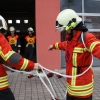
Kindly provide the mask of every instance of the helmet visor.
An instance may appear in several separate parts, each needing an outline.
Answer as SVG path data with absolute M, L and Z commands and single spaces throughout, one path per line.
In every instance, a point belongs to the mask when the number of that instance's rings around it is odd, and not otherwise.
M 60 32 L 64 31 L 66 27 L 58 23 L 58 21 L 56 21 L 56 28 L 55 26 L 56 31 L 60 31 Z

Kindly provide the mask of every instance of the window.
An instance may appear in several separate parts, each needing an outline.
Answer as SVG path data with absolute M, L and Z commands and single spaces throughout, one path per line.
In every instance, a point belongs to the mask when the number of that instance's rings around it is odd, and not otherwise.
M 84 12 L 87 13 L 100 13 L 100 0 L 84 0 Z
M 84 22 L 87 28 L 90 29 L 100 29 L 100 16 L 85 16 L 84 18 Z
M 100 40 L 100 32 L 90 32 L 93 33 L 96 37 L 96 38 Z
M 12 24 L 12 20 L 8 20 L 8 24 Z
M 67 8 L 75 10 L 77 13 L 81 13 L 82 11 L 82 0 L 60 0 L 60 9 L 61 11 L 65 9 L 69 9 Z
M 16 23 L 19 24 L 20 24 L 20 20 L 16 20 Z
M 28 22 L 28 20 L 24 20 L 24 23 L 27 24 Z

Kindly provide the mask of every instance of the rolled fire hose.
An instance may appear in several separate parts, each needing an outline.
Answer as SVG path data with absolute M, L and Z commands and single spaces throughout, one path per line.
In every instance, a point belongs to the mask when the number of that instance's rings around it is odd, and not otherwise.
M 71 78 L 82 76 L 84 74 L 90 69 L 93 63 L 93 56 L 91 53 L 92 59 L 90 66 L 82 73 L 74 76 L 68 75 L 64 75 L 54 71 L 48 69 L 39 64 L 39 66 L 41 69 L 44 75 L 48 81 L 54 94 L 54 95 L 52 93 L 46 84 L 37 70 L 36 69 L 36 74 L 37 74 L 44 85 L 47 89 L 53 99 L 54 100 L 56 100 L 54 96 L 55 94 L 56 97 L 56 94 L 51 83 L 46 74 L 43 70 L 43 69 L 49 72 L 62 76 L 62 77 Z M 26 74 L 31 74 L 34 72 L 32 71 L 28 72 L 26 71 L 22 71 L 14 69 L 12 69 L 12 68 L 7 66 L 3 64 L 5 67 L 13 71 L 18 72 L 22 72 Z M 86 48 L 83 38 L 83 37 L 81 34 L 83 44 L 85 48 Z M 65 100 L 65 97 L 64 98 Z

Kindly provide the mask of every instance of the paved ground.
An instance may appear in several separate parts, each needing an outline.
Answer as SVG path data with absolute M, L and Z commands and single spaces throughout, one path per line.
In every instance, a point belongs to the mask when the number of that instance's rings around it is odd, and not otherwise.
M 7 71 L 8 75 L 9 82 L 10 86 L 11 89 L 14 94 L 16 100 L 51 100 L 51 97 L 49 93 L 42 83 L 41 82 L 39 78 L 38 77 L 34 77 L 30 79 L 26 77 L 28 76 L 26 74 L 16 73 L 17 72 L 12 73 L 9 71 Z M 60 99 L 61 100 L 63 100 L 60 98 L 64 98 L 65 90 L 66 92 L 65 78 L 61 78 L 59 79 L 55 76 L 51 77 L 53 78 L 49 78 L 51 82 L 52 83 L 57 95 Z M 93 100 L 100 100 L 100 67 L 95 67 L 94 69 L 93 67 L 95 77 L 94 92 L 93 96 Z M 64 73 L 65 73 L 65 70 L 62 70 L 59 72 Z M 46 84 L 50 87 L 47 81 L 45 79 Z

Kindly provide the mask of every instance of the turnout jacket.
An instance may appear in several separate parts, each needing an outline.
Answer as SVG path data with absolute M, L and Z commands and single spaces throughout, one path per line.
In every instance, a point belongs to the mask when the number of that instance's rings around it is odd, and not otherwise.
M 66 67 L 66 74 L 69 75 L 74 76 L 80 74 L 86 70 L 89 66 L 91 64 L 92 58 L 91 54 L 99 59 L 100 59 L 100 40 L 97 39 L 92 33 L 86 32 L 85 36 L 83 36 L 84 41 L 86 47 L 85 48 L 82 41 L 80 41 L 80 39 L 82 31 L 78 30 L 72 39 L 73 40 L 67 41 L 54 43 L 53 46 L 55 49 L 59 50 L 63 50 L 65 51 Z M 81 76 L 72 78 L 67 78 L 67 91 L 69 95 L 81 98 L 86 98 L 92 95 L 93 91 L 94 75 L 93 77 L 92 65 L 91 67 L 86 73 Z
M 17 35 L 13 35 L 15 36 L 8 36 L 7 38 L 11 46 L 14 51 L 18 52 L 19 49 L 20 51 L 21 46 L 19 36 Z
M 19 54 L 12 50 L 11 46 L 10 45 L 4 36 L 5 35 L 0 34 L 0 61 L 2 61 L 2 60 L 9 64 L 9 65 L 14 67 L 15 68 L 19 70 L 33 70 L 34 66 L 34 62 L 31 61 L 24 58 Z M 0 64 L 0 90 L 3 90 L 9 87 L 8 82 L 7 74 L 5 69 L 3 65 L 2 64 L 1 62 Z

